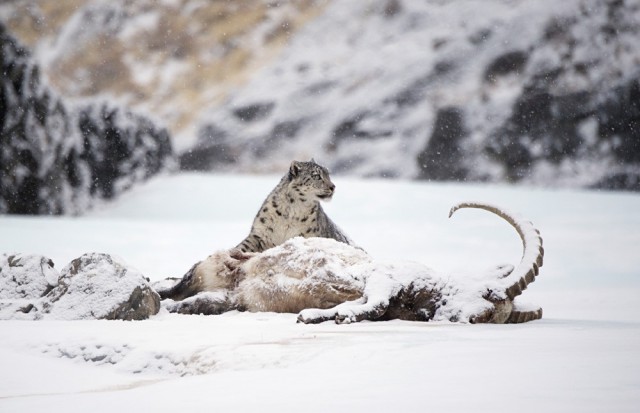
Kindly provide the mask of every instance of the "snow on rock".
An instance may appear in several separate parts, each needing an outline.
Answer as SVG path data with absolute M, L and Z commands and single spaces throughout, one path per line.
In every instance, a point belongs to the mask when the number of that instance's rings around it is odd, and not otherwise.
M 23 319 L 34 319 L 42 307 L 43 299 L 58 283 L 59 273 L 53 268 L 54 264 L 50 259 L 38 255 L 16 254 L 12 255 L 2 254 L 0 258 L 0 319 L 14 318 Z
M 106 319 L 135 320 L 146 319 L 160 310 L 160 300 L 158 294 L 151 288 L 147 280 L 143 275 L 120 260 L 106 254 L 92 253 L 77 258 L 64 268 L 60 274 L 54 269 L 52 261 L 46 257 L 22 254 L 2 255 L 0 259 L 0 319 L 62 319 L 67 320 L 90 319 Z
M 0 299 L 31 298 L 38 298 L 47 294 L 58 282 L 59 274 L 54 268 L 53 262 L 49 259 L 45 257 L 37 255 L 20 254 L 8 255 L 3 253 L 0 257 L 0 278 L 1 282 L 0 291 Z
M 132 185 L 174 165 L 171 142 L 167 131 L 146 118 L 109 103 L 87 102 L 73 106 L 65 102 L 48 86 L 41 76 L 39 66 L 33 63 L 29 53 L 0 25 L 0 69 L 3 74 L 0 84 L 0 213 L 33 214 L 50 214 L 79 213 L 91 206 L 95 198 L 110 199 Z
M 89 253 L 74 260 L 62 270 L 59 284 L 46 296 L 52 304 L 46 306 L 45 310 L 52 317 L 58 319 L 110 319 L 133 320 L 145 319 L 159 311 L 160 305 L 159 295 L 151 288 L 146 278 L 136 270 L 129 267 L 120 260 L 107 254 Z

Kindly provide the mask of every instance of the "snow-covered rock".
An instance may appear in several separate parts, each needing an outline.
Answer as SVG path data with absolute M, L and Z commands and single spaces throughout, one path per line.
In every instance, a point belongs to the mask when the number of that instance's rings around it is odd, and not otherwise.
M 59 319 L 72 320 L 83 319 L 136 320 L 145 319 L 157 313 L 160 307 L 159 295 L 151 288 L 147 280 L 141 273 L 108 254 L 90 253 L 77 258 L 64 268 L 60 274 L 53 268 L 53 263 L 50 259 L 37 255 L 16 254 L 0 256 L 0 319 Z
M 54 263 L 48 258 L 39 255 L 19 254 L 8 255 L 3 253 L 0 257 L 0 299 L 27 299 L 44 297 L 58 282 L 59 274 L 54 268 Z
M 45 311 L 52 317 L 58 319 L 102 319 L 141 320 L 157 313 L 160 307 L 160 297 L 150 286 L 146 278 L 138 271 L 129 267 L 121 261 L 107 254 L 89 253 L 74 260 L 62 270 L 58 286 L 53 289 L 47 297 L 52 304 L 46 306 Z
M 16 318 L 23 319 L 33 319 L 39 316 L 44 298 L 58 283 L 59 274 L 54 268 L 53 262 L 48 258 L 39 255 L 17 254 L 1 254 L 0 259 L 0 319 Z
M 95 198 L 110 199 L 133 184 L 174 165 L 171 143 L 167 130 L 157 126 L 150 120 L 109 103 L 91 102 L 75 105 L 68 104 L 47 86 L 41 75 L 39 66 L 33 63 L 29 54 L 0 24 L 0 68 L 3 75 L 0 81 L 0 213 L 45 214 L 80 213 L 89 207 Z

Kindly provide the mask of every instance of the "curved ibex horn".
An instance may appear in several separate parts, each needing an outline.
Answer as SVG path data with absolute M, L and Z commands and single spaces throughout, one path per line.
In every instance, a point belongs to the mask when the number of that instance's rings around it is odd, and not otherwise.
M 522 220 L 500 208 L 488 204 L 472 202 L 464 202 L 453 206 L 450 211 L 449 218 L 459 209 L 466 208 L 473 208 L 486 210 L 502 218 L 515 228 L 523 244 L 523 255 L 519 264 L 509 275 L 502 280 L 505 284 L 505 293 L 508 298 L 512 300 L 521 293 L 530 283 L 534 281 L 539 272 L 539 267 L 543 266 L 543 259 L 544 253 L 543 242 L 539 232 L 530 221 Z

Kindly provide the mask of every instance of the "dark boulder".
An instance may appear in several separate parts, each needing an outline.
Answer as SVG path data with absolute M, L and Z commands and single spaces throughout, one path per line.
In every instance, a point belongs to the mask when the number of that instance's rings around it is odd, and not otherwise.
M 522 71 L 526 64 L 528 59 L 528 54 L 523 51 L 518 50 L 506 52 L 495 58 L 487 67 L 484 74 L 485 81 L 494 82 L 500 77 L 513 73 L 517 74 Z
M 463 152 L 462 146 L 462 141 L 467 135 L 464 123 L 464 116 L 462 110 L 453 106 L 440 109 L 437 113 L 432 132 L 425 149 L 418 155 L 419 175 L 419 179 L 446 180 L 463 180 L 467 174 L 466 169 L 462 164 Z
M 198 140 L 196 145 L 179 156 L 180 170 L 189 171 L 205 171 L 210 170 L 219 165 L 226 165 L 235 163 L 240 153 L 237 147 L 234 147 L 227 142 L 227 133 L 214 125 L 209 124 L 200 129 L 198 133 Z
M 344 141 L 356 141 L 369 140 L 389 137 L 393 132 L 389 129 L 371 129 L 363 125 L 364 121 L 368 118 L 378 116 L 377 114 L 367 111 L 361 111 L 347 117 L 338 123 L 334 129 L 331 136 L 325 144 L 325 149 L 329 152 L 335 152 Z
M 275 105 L 273 102 L 262 102 L 258 103 L 252 104 L 236 108 L 232 111 L 233 115 L 240 120 L 246 122 L 252 122 L 266 118 L 270 114 L 273 109 Z
M 609 143 L 616 158 L 622 163 L 640 163 L 640 74 L 639 77 L 614 88 L 605 97 L 598 107 L 597 113 L 598 125 L 598 135 L 605 141 Z

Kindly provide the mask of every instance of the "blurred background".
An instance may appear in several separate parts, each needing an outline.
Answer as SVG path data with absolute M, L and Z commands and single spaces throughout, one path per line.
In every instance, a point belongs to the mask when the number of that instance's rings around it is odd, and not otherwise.
M 640 191 L 640 0 L 411 0 L 138 0 L 6 0 L 0 4 L 1 78 L 0 94 L 0 213 L 39 214 L 78 214 L 90 207 L 95 199 L 110 199 L 143 179 L 164 171 L 210 171 L 230 173 L 283 173 L 293 159 L 306 160 L 312 157 L 338 175 L 443 181 L 495 182 L 544 187 L 560 187 Z

